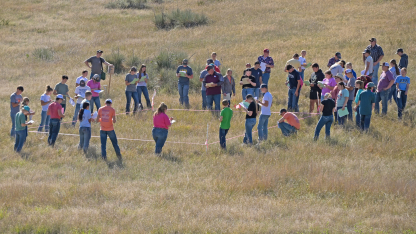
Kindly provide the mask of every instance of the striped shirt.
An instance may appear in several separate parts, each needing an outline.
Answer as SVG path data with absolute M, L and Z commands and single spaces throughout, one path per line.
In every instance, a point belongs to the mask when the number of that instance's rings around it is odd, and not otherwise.
M 370 54 L 373 59 L 374 62 L 378 61 L 378 59 L 382 56 L 384 56 L 384 53 L 382 47 L 376 44 L 374 47 L 371 47 L 371 44 L 367 46 L 366 50 L 370 50 Z

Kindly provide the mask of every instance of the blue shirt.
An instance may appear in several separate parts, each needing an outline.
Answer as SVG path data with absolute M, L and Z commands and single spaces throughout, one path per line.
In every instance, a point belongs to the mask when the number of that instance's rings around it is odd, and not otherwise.
M 91 117 L 92 119 L 90 110 L 84 110 L 82 118 L 82 121 L 80 123 L 80 128 L 83 127 L 91 127 L 91 123 L 90 125 L 89 120 Z
M 251 68 L 252 75 L 256 78 L 256 87 L 254 88 L 260 88 L 260 78 L 262 75 L 263 74 L 260 68 L 256 70 L 257 69 Z
M 360 115 L 371 115 L 372 111 L 372 104 L 375 103 L 375 94 L 372 92 L 368 90 L 362 91 L 359 97 L 360 104 L 359 109 Z
M 191 67 L 187 66 L 186 67 L 182 65 L 178 66 L 176 73 L 180 73 L 182 71 L 187 72 L 185 73 L 189 76 L 193 75 L 193 72 Z M 179 79 L 178 83 L 184 85 L 189 85 L 189 78 L 180 76 Z
M 410 84 L 410 78 L 406 76 L 407 77 L 404 77 L 400 75 L 401 76 L 397 76 L 395 82 L 398 83 L 399 87 L 400 90 L 402 91 L 406 91 L 407 85 L 408 84 Z

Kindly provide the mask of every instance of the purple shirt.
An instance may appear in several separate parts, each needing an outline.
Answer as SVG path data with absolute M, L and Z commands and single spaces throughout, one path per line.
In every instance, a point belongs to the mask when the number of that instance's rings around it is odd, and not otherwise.
M 274 65 L 274 63 L 273 58 L 269 56 L 270 57 L 264 58 L 263 55 L 262 55 L 258 57 L 258 60 L 260 63 L 263 62 L 267 65 Z M 265 73 L 269 73 L 271 72 L 271 68 L 270 67 L 266 67 L 265 71 L 263 72 Z
M 383 71 L 381 75 L 380 74 L 380 79 L 378 83 L 377 90 L 380 91 L 378 92 L 383 91 L 383 89 L 388 87 L 390 82 L 390 81 L 394 80 L 393 74 L 388 70 L 387 71 Z
M 335 87 L 337 84 L 334 78 L 332 76 L 330 79 L 326 78 L 322 81 L 322 83 L 327 85 L 328 86 Z M 322 90 L 322 96 L 325 96 L 325 94 L 330 92 L 332 91 L 328 88 L 324 87 Z
M 327 66 L 330 67 L 337 62 L 341 61 L 334 58 L 336 57 L 333 57 L 329 59 L 328 64 Z

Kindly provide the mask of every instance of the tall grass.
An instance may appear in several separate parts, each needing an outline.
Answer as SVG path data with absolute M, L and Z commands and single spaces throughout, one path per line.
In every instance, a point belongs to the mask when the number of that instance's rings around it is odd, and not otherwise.
M 126 67 L 123 64 L 125 60 L 125 55 L 120 53 L 120 51 L 118 48 L 116 51 L 114 50 L 107 56 L 106 57 L 107 62 L 108 62 L 114 65 L 114 72 L 117 73 L 121 73 L 126 71 Z
M 54 53 L 52 49 L 48 48 L 37 48 L 33 51 L 32 55 L 37 59 L 43 60 L 46 61 L 52 61 L 54 57 Z
M 199 26 L 208 24 L 209 20 L 204 14 L 195 13 L 190 10 L 182 10 L 178 9 L 174 10 L 169 13 L 165 14 L 163 11 L 159 14 L 155 14 L 154 22 L 156 27 L 159 29 L 171 29 L 177 27 L 182 27 L 187 28 Z
M 112 1 L 106 4 L 106 8 L 113 9 L 119 8 L 120 9 L 144 9 L 148 7 L 146 6 L 147 0 L 112 0 Z

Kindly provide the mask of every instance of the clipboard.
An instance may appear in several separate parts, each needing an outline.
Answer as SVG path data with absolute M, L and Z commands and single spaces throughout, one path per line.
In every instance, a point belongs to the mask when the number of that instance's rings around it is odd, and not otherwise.
M 243 86 L 244 85 L 252 84 L 250 82 L 250 79 L 248 78 L 243 78 L 241 81 L 243 82 Z

